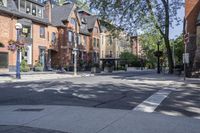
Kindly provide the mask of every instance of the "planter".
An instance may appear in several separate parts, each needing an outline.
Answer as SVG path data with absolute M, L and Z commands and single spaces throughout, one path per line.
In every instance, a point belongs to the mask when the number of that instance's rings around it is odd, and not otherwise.
M 113 69 L 113 67 L 104 67 L 104 72 L 108 73 L 112 73 Z
M 91 73 L 100 73 L 101 72 L 100 68 L 96 67 L 92 67 L 91 69 Z

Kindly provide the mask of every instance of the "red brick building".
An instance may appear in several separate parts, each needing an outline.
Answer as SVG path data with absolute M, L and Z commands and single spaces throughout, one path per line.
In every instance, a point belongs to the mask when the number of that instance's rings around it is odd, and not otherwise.
M 80 62 L 84 62 L 85 64 L 92 63 L 98 63 L 99 57 L 99 48 L 100 28 L 97 17 L 87 13 L 83 20 L 80 16 L 80 14 L 85 15 L 87 12 L 79 11 L 77 6 L 73 3 L 67 1 L 63 6 L 53 5 L 49 0 L 45 3 L 40 3 L 35 1 L 29 0 L 0 0 L 0 43 L 4 45 L 4 47 L 0 47 L 0 70 L 7 70 L 14 71 L 16 63 L 16 52 L 10 52 L 7 47 L 8 47 L 8 41 L 12 40 L 16 40 L 17 36 L 15 26 L 16 23 L 21 23 L 23 27 L 20 33 L 19 38 L 24 40 L 24 41 L 27 46 L 27 50 L 20 56 L 20 60 L 25 60 L 32 69 L 36 63 L 41 63 L 44 69 L 55 68 L 68 67 L 73 66 L 73 62 L 74 58 L 73 51 L 76 42 L 78 50 L 78 61 L 80 67 Z
M 187 52 L 190 53 L 190 63 L 188 69 L 188 70 L 194 74 L 200 70 L 200 1 L 198 0 L 186 0 L 185 3 L 185 32 L 188 33 L 189 33 L 189 42 L 187 46 Z
M 142 47 L 140 43 L 139 37 L 137 36 L 132 36 L 131 39 L 131 46 L 132 54 L 136 55 L 137 57 L 141 57 L 142 51 Z

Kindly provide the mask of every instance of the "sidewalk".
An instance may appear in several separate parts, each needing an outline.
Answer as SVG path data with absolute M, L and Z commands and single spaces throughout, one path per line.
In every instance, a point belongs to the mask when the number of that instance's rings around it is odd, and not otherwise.
M 35 81 L 43 80 L 58 79 L 70 78 L 77 77 L 92 76 L 94 75 L 87 72 L 81 72 L 77 74 L 79 75 L 75 76 L 74 77 L 73 72 L 60 73 L 52 72 L 33 72 L 21 73 L 21 78 L 20 80 L 15 78 L 15 72 L 9 72 L 5 73 L 1 73 L 0 76 L 0 83 L 13 82 L 18 82 Z
M 157 113 L 147 113 L 129 110 L 106 109 L 100 108 L 75 107 L 71 106 L 41 106 L 43 105 L 35 106 L 28 105 L 23 106 L 21 105 L 17 106 L 0 106 L 0 125 L 16 125 L 22 127 L 28 127 L 44 129 L 62 131 L 62 132 L 79 133 L 199 133 L 200 129 L 200 120 L 186 117 L 175 117 L 164 115 Z M 13 128 L 8 126 L 6 130 L 0 126 L 0 132 L 6 132 L 9 128 Z

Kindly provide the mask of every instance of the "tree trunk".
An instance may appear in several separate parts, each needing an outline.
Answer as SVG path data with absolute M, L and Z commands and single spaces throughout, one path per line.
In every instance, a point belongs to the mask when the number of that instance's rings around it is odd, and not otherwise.
M 172 74 L 173 74 L 173 70 L 174 66 L 173 61 L 172 53 L 170 45 L 169 39 L 165 37 L 164 40 L 167 51 L 167 55 L 169 68 L 169 73 Z

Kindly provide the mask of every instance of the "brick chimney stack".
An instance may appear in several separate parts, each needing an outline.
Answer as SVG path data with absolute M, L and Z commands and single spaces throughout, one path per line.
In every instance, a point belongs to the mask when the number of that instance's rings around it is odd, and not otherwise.
M 45 4 L 45 8 L 44 15 L 45 18 L 48 18 L 49 22 L 51 22 L 51 14 L 52 6 L 50 0 L 47 0 Z

